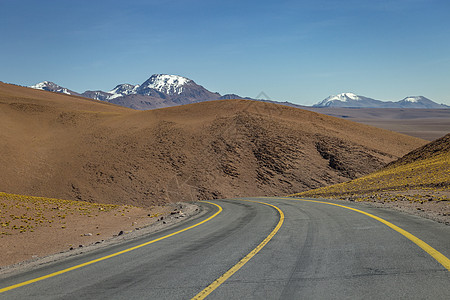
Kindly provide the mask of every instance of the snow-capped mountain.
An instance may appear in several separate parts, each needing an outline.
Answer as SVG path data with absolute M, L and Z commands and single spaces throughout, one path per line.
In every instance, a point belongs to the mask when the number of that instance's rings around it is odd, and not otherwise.
M 190 79 L 183 77 L 175 75 L 159 74 L 154 74 L 146 81 L 139 87 L 138 94 L 145 94 L 150 89 L 158 91 L 165 94 L 170 95 L 181 94 L 185 88 L 186 84 L 193 82 Z
M 313 107 L 383 107 L 383 102 L 381 101 L 362 96 L 357 95 L 353 93 L 342 93 L 337 95 L 333 95 L 328 97 L 317 104 L 313 105 Z
M 66 88 L 62 87 L 58 85 L 53 82 L 48 81 L 44 81 L 32 86 L 29 87 L 36 89 L 44 90 L 54 92 L 63 93 L 69 95 L 79 95 L 79 94 Z
M 424 108 L 428 109 L 441 108 L 449 108 L 449 106 L 443 104 L 439 104 L 423 96 L 411 96 L 404 98 L 404 99 L 397 102 L 398 105 L 403 108 Z
M 154 74 L 137 88 L 135 94 L 138 95 L 146 96 L 164 99 L 164 105 L 172 106 L 175 105 L 186 104 L 203 101 L 216 100 L 220 98 L 220 94 L 211 92 L 203 87 L 197 84 L 193 80 L 176 75 L 158 74 Z
M 139 85 L 125 84 L 119 84 L 113 89 L 108 92 L 100 91 L 85 91 L 84 93 L 80 94 L 85 97 L 103 101 L 109 101 L 113 99 L 133 94 L 136 94 L 136 91 L 139 87 Z
M 334 95 L 330 96 L 318 103 L 312 106 L 315 107 L 349 107 L 356 108 L 360 107 L 371 108 L 448 108 L 448 106 L 441 104 L 436 103 L 422 96 L 412 96 L 396 102 L 390 101 L 385 101 L 377 100 L 370 98 L 358 95 L 351 93 L 340 93 L 342 94 Z
M 214 93 L 197 84 L 192 80 L 178 75 L 154 74 L 142 84 L 135 85 L 131 84 L 119 84 L 113 89 L 107 92 L 99 90 L 93 91 L 85 91 L 81 96 L 112 103 L 136 109 L 144 110 L 171 106 L 211 100 L 217 100 L 221 98 L 220 93 Z M 30 87 L 40 89 L 46 88 L 51 91 L 63 93 L 81 95 L 52 83 L 51 87 L 47 81 Z
M 113 99 L 119 97 L 137 93 L 137 89 L 141 86 L 140 85 L 124 84 L 119 84 L 112 90 L 107 93 L 112 94 L 109 98 L 109 99 Z
M 192 80 L 178 75 L 154 74 L 141 84 L 120 84 L 111 90 L 106 92 L 101 90 L 91 91 L 86 91 L 81 94 L 60 86 L 50 81 L 45 81 L 29 87 L 33 88 L 72 95 L 81 96 L 101 101 L 104 101 L 131 108 L 141 110 L 145 110 L 187 104 L 205 101 L 225 99 L 244 99 L 253 100 L 253 99 L 232 94 L 222 96 L 218 93 L 213 93 L 202 86 L 197 84 Z M 324 107 L 344 107 L 387 108 L 450 108 L 449 106 L 436 103 L 422 96 L 411 96 L 399 101 L 382 101 L 350 93 L 343 93 L 331 96 L 312 106 L 317 108 Z M 287 102 L 279 104 L 303 108 L 301 106 Z M 279 103 L 275 101 L 259 100 L 274 103 Z
M 329 102 L 337 100 L 340 101 L 346 102 L 349 100 L 354 100 L 356 101 L 361 100 L 361 97 L 353 93 L 341 93 L 341 94 L 330 96 L 323 101 L 325 102 Z
M 81 96 L 88 98 L 91 98 L 97 100 L 103 101 L 107 101 L 109 97 L 110 97 L 113 95 L 107 92 L 96 90 L 98 91 L 86 91 L 81 94 Z

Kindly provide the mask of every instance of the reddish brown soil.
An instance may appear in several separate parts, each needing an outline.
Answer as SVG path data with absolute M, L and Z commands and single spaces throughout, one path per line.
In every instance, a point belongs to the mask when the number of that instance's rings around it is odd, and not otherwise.
M 19 87 L 0 83 L 0 148 L 1 154 L 0 191 L 11 193 L 104 203 L 127 204 L 146 206 L 169 202 L 242 196 L 260 196 L 283 195 L 344 181 L 369 173 L 412 150 L 425 144 L 423 140 L 312 112 L 273 104 L 243 100 L 231 100 L 215 101 L 149 111 L 136 111 L 93 100 Z
M 71 248 L 75 249 L 89 245 L 98 242 L 102 242 L 109 239 L 123 230 L 124 234 L 130 231 L 145 227 L 158 221 L 161 215 L 167 215 L 174 207 L 157 207 L 150 209 L 121 206 L 110 211 L 89 215 L 84 215 L 67 213 L 67 217 L 62 221 L 57 217 L 61 212 L 57 210 L 46 210 L 45 215 L 50 218 L 54 217 L 55 221 L 50 224 L 44 222 L 33 229 L 33 231 L 27 231 L 22 233 L 15 231 L 6 235 L 0 235 L 0 267 L 17 263 L 22 261 L 40 258 L 52 254 L 63 251 L 67 251 Z M 9 211 L 19 216 L 30 212 L 23 208 Z

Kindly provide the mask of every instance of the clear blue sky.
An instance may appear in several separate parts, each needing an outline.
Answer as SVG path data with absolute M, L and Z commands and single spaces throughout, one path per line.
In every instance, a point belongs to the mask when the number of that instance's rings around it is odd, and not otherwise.
M 119 83 L 141 83 L 155 73 L 176 74 L 190 78 L 212 91 L 256 97 L 262 90 L 273 99 L 308 105 L 315 103 L 332 94 L 350 92 L 382 100 L 398 100 L 411 95 L 423 95 L 437 102 L 450 104 L 450 0 L 367 0 L 247 1 L 182 0 L 158 1 L 54 0 L 0 0 L 0 81 L 26 85 L 48 80 L 79 92 L 96 89 L 109 90 Z

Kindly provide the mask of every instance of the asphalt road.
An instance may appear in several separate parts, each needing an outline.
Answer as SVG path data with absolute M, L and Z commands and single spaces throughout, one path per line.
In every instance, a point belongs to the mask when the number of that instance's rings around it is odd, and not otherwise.
M 212 200 L 224 209 L 216 216 L 205 223 L 151 244 L 74 270 L 0 293 L 0 299 L 191 299 L 224 274 L 260 245 L 259 251 L 226 280 L 209 294 L 209 299 L 450 299 L 450 272 L 440 263 L 408 238 L 379 221 L 361 213 L 341 207 L 321 203 L 273 198 L 247 198 L 252 200 L 273 204 L 284 213 L 284 222 L 280 218 L 280 212 L 273 207 L 259 203 L 240 200 Z M 394 211 L 366 206 L 361 204 L 335 201 L 337 203 L 373 214 L 400 227 L 435 249 L 446 258 L 450 258 L 450 227 L 428 220 Z M 74 257 L 22 274 L 0 280 L 0 289 L 11 286 L 109 255 L 186 228 L 210 217 L 219 210 L 212 204 L 202 203 L 208 213 L 200 218 L 190 220 L 161 232 L 103 250 Z M 260 247 L 265 238 L 267 243 Z M 276 226 L 282 224 L 277 232 Z

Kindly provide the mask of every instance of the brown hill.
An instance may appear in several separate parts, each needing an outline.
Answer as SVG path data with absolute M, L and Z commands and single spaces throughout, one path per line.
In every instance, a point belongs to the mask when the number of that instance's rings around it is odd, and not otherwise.
M 136 111 L 93 100 L 18 87 L 0 83 L 0 122 L 1 154 L 0 190 L 11 193 L 108 203 L 147 205 L 170 201 L 183 201 L 226 197 L 288 194 L 348 180 L 371 172 L 424 144 L 423 140 L 316 113 L 279 105 L 245 100 L 222 100 L 149 111 Z
M 311 190 L 290 196 L 298 197 L 333 198 L 355 201 L 366 201 L 377 206 L 394 208 L 442 222 L 450 225 L 450 134 L 447 135 L 413 151 L 373 173 L 347 182 Z
M 424 160 L 445 154 L 450 153 L 450 133 L 438 139 L 419 148 L 412 151 L 404 156 L 393 162 L 387 165 L 387 167 L 394 167 L 403 165 L 411 163 L 416 161 L 420 161 Z
M 435 197 L 428 191 L 440 191 L 447 192 L 450 185 L 450 134 L 447 135 L 412 151 L 404 156 L 388 164 L 381 169 L 375 172 L 348 182 L 338 184 L 311 190 L 294 195 L 292 196 L 323 197 L 359 197 L 363 195 L 389 191 L 389 192 L 412 191 L 427 190 L 427 196 L 431 201 Z

